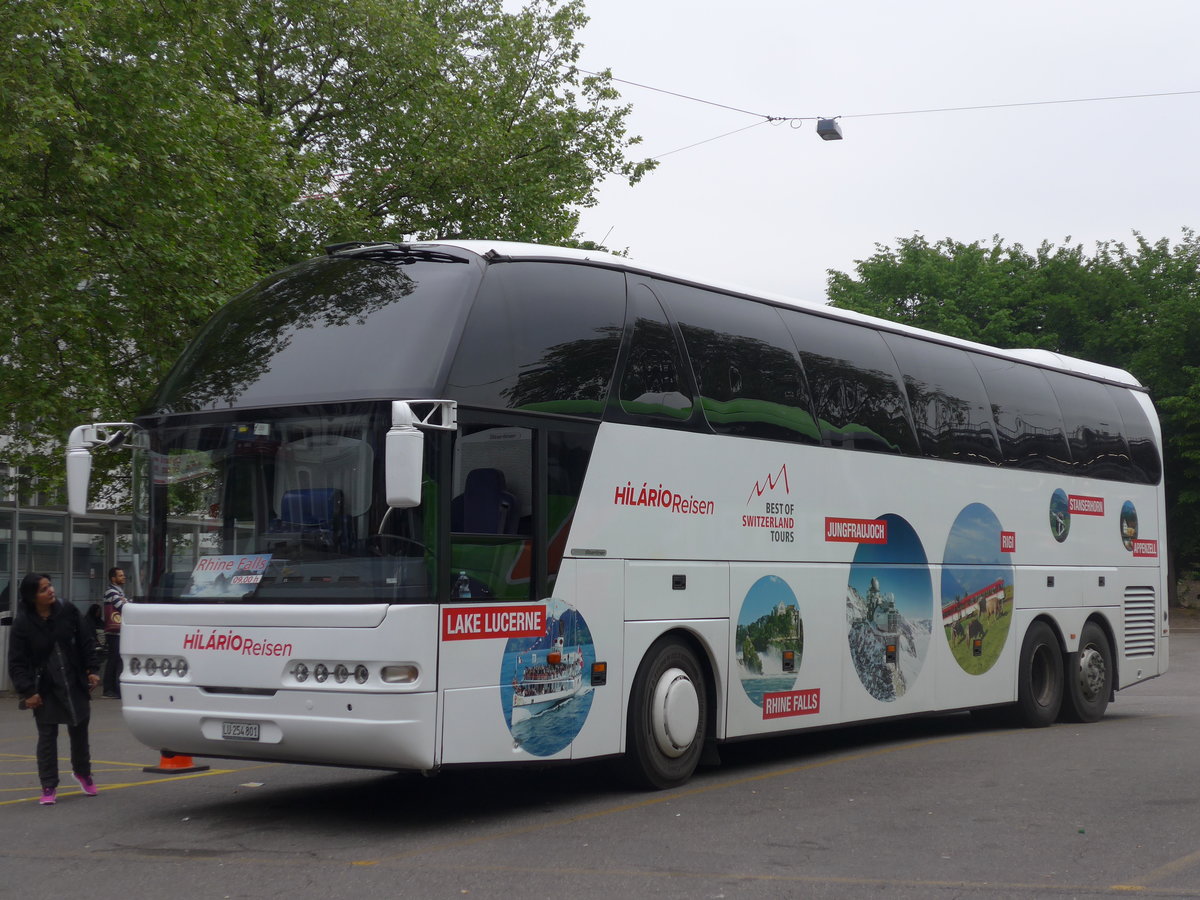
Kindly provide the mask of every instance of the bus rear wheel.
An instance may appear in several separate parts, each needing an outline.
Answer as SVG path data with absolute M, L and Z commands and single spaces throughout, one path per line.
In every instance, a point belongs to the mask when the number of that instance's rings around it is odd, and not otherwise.
M 1106 710 L 1112 692 L 1113 664 L 1111 645 L 1104 630 L 1094 622 L 1088 622 L 1081 631 L 1079 652 L 1069 656 L 1066 666 L 1066 690 L 1061 716 L 1068 721 L 1086 723 L 1094 722 L 1101 718 Z
M 703 670 L 695 655 L 687 645 L 675 638 L 664 638 L 651 647 L 640 666 L 631 691 L 628 714 L 626 772 L 637 786 L 655 789 L 665 789 L 685 783 L 692 775 L 699 761 L 708 727 L 709 707 Z
M 1018 698 L 1015 710 L 1017 722 L 1028 727 L 1046 727 L 1055 721 L 1061 709 L 1064 691 L 1064 673 L 1062 651 L 1054 632 L 1044 621 L 1036 621 L 1031 624 L 1022 645 L 1018 676 Z

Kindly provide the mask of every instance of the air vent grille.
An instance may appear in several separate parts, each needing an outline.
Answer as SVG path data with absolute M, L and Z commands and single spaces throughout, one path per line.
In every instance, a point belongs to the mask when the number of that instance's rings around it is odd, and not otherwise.
M 1157 626 L 1155 590 L 1150 586 L 1131 586 L 1126 589 L 1124 597 L 1124 654 L 1126 658 L 1146 657 L 1155 655 Z

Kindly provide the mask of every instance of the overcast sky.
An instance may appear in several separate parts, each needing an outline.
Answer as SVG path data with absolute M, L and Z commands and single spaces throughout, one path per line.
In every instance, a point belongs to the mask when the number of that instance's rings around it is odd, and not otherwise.
M 632 188 L 611 177 L 601 188 L 599 205 L 583 213 L 583 237 L 628 250 L 637 261 L 816 302 L 824 299 L 828 268 L 851 272 L 856 260 L 917 231 L 930 240 L 989 241 L 994 234 L 1032 249 L 1043 241 L 1081 243 L 1090 252 L 1100 240 L 1133 241 L 1133 232 L 1176 241 L 1183 226 L 1200 227 L 1200 94 L 908 115 L 871 115 L 902 111 L 1200 90 L 1200 3 L 1195 0 L 1007 0 L 926 0 L 818 3 L 805 0 L 589 0 L 581 68 L 611 68 L 614 77 L 768 116 L 839 117 L 845 140 L 822 142 L 812 121 L 757 124 L 760 118 L 625 84 L 616 85 L 632 108 L 630 131 L 643 137 L 639 156 L 663 156 L 658 169 Z M 675 153 L 670 151 L 749 125 L 748 130 Z

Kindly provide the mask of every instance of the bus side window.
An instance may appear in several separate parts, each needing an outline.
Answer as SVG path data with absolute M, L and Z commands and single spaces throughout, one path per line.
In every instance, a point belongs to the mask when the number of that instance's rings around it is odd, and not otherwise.
M 1147 413 L 1130 390 L 1112 385 L 1104 385 L 1118 410 L 1122 425 L 1122 430 L 1129 448 L 1131 458 L 1130 469 L 1126 476 L 1133 481 L 1148 484 L 1158 484 L 1162 474 L 1162 466 L 1153 431 Z
M 693 403 L 690 390 L 684 378 L 684 365 L 673 331 L 659 301 L 645 285 L 635 285 L 630 288 L 629 320 L 632 324 L 630 346 L 620 384 L 620 407 L 626 414 L 683 422 L 691 417 Z
M 1033 469 L 1064 474 L 1072 474 L 1072 460 L 1065 433 L 1059 405 L 1041 369 L 1009 360 L 972 353 L 971 358 L 983 381 L 993 413 L 1004 466 Z
M 1121 416 L 1103 384 L 1047 370 L 1045 374 L 1058 400 L 1074 462 L 1076 473 L 1093 477 L 1129 480 L 1131 466 L 1129 449 L 1121 432 Z
M 964 351 L 960 349 L 896 334 L 884 334 L 884 339 L 900 367 L 922 453 L 929 457 L 967 462 L 1000 464 L 1000 455 L 990 405 L 979 374 Z
M 850 449 L 920 455 L 919 445 L 911 424 L 907 400 L 893 356 L 879 333 L 871 328 L 796 311 L 780 310 L 781 314 L 800 355 L 825 445 Z
M 451 509 L 451 598 L 522 600 L 553 588 L 565 551 L 568 534 L 582 488 L 596 434 L 595 423 L 549 422 L 537 430 L 522 426 L 497 424 L 493 421 L 465 421 L 454 448 Z
M 504 287 L 504 266 L 489 267 L 474 299 L 446 384 L 446 395 L 462 404 L 485 407 L 505 407 L 504 394 L 516 385 L 517 369 L 511 318 Z
M 568 431 L 550 430 L 547 434 L 547 588 L 552 592 L 564 555 L 567 537 L 582 488 L 595 438 L 595 431 Z
M 531 263 L 516 267 L 496 266 L 503 271 L 513 268 L 522 278 L 509 277 L 506 282 L 512 319 L 518 377 L 515 385 L 502 391 L 507 407 L 600 418 L 609 392 L 621 340 L 626 290 L 623 273 L 590 266 Z
M 659 288 L 680 326 L 691 363 L 702 408 L 711 427 L 719 433 L 819 444 L 822 436 L 812 413 L 807 383 L 794 346 L 781 324 L 779 311 L 772 306 L 685 285 L 659 281 Z
M 530 550 L 530 526 L 533 497 L 533 433 L 529 428 L 480 422 L 461 422 L 461 434 L 454 443 L 450 509 L 451 553 L 451 599 L 529 599 L 532 586 L 528 576 L 519 571 Z
M 447 384 L 448 395 L 464 404 L 601 418 L 620 346 L 625 307 L 625 278 L 621 272 L 592 266 L 531 262 L 490 264 L 473 306 Z

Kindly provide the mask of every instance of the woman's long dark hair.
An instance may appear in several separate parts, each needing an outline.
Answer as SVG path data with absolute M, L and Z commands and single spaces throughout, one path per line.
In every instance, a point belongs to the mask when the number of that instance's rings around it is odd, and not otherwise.
M 22 580 L 19 587 L 20 608 L 25 612 L 31 614 L 36 614 L 36 598 L 42 578 L 52 581 L 49 575 L 42 573 L 29 573 Z

